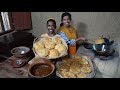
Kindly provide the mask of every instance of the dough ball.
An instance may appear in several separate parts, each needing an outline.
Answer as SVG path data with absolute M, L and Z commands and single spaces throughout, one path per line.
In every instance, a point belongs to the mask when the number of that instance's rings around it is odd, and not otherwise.
M 45 43 L 45 48 L 50 49 L 54 49 L 55 47 L 55 43 L 53 42 L 49 42 L 51 41 Z
M 48 42 L 52 42 L 52 38 L 46 37 L 44 38 L 42 38 L 42 42 L 47 43 Z
M 81 69 L 79 68 L 81 68 L 80 64 L 76 63 L 72 63 L 71 67 L 70 65 L 70 70 L 72 73 L 76 73 L 74 74 L 80 73 Z
M 41 57 L 46 57 L 49 53 L 50 52 L 46 49 L 39 49 L 38 51 L 37 49 L 37 54 Z
M 62 42 L 60 38 L 56 37 L 57 38 L 53 38 L 53 40 L 55 43 L 56 44 L 61 44 Z
M 81 69 L 81 72 L 86 73 L 91 73 L 92 71 L 91 67 L 90 67 L 86 65 L 87 66 L 83 66 Z
M 67 48 L 65 45 L 61 44 L 57 44 L 55 47 L 55 50 L 56 48 L 61 55 L 63 53 L 66 52 Z
M 80 72 L 82 73 L 77 74 L 77 78 L 86 78 L 87 76 L 87 74 Z
M 70 67 L 71 66 L 69 66 L 65 63 L 63 63 L 59 65 L 59 68 L 61 71 L 66 70 L 64 71 L 69 71 Z
M 104 43 L 104 39 L 100 39 L 102 38 L 95 40 L 95 44 L 100 44 Z
M 51 58 L 55 58 L 59 56 L 59 54 L 58 50 L 54 49 L 53 49 L 49 51 L 49 57 Z
M 34 43 L 33 46 L 35 49 L 35 50 L 42 49 L 44 48 L 44 44 L 43 43 L 39 41 L 39 42 Z
M 89 63 L 86 59 L 82 58 L 80 62 L 81 64 L 88 65 Z
M 64 74 L 64 78 L 76 78 L 76 75 L 74 73 L 70 72 L 65 72 Z

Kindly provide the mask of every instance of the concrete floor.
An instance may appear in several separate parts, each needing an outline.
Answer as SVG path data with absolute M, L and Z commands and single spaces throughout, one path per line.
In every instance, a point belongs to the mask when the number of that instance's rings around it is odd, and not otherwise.
M 110 59 L 106 60 L 100 60 L 100 59 L 95 57 L 93 60 L 94 66 L 95 64 L 96 72 L 95 78 L 120 78 L 120 55 L 119 57 L 120 47 L 119 49 L 120 44 L 117 44 L 119 45 L 115 47 L 116 52 L 114 53 L 114 57 Z M 94 56 L 93 52 L 90 52 L 92 51 L 84 48 L 85 47 L 80 47 L 77 52 L 78 53 L 87 53 L 89 55 Z

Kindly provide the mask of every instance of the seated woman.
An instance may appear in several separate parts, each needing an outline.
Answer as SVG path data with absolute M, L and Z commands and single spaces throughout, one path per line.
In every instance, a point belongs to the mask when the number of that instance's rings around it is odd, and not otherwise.
M 52 37 L 59 34 L 56 34 L 55 30 L 56 32 L 56 21 L 54 19 L 50 18 L 49 20 L 48 18 L 46 25 L 47 25 L 48 33 L 42 34 L 41 37 L 47 36 Z
M 60 35 L 56 34 L 55 30 L 56 32 L 56 23 L 54 19 L 51 18 L 47 20 L 46 24 L 48 31 L 48 32 L 41 35 L 40 38 L 43 37 L 52 37 L 59 36 L 60 38 Z M 49 46 L 47 42 L 52 39 L 47 39 L 46 42 L 45 47 L 47 48 L 51 48 L 55 45 L 51 43 L 49 43 Z M 27 63 L 32 64 L 33 62 L 37 62 L 38 61 L 39 63 L 39 60 L 34 60 L 34 59 L 30 61 Z M 43 54 L 46 55 L 43 53 L 45 53 L 47 52 L 42 52 L 42 53 L 39 54 L 43 56 Z M 40 46 L 43 48 L 44 48 L 42 45 Z M 40 51 L 40 47 L 38 47 L 39 49 Z M 51 53 L 53 53 L 52 51 Z M 53 63 L 55 63 L 54 61 Z M 47 53 L 48 54 L 48 51 Z M 51 60 L 50 59 L 50 61 L 51 61 Z
M 63 37 L 64 39 L 67 43 L 69 48 L 69 54 L 73 54 L 73 56 L 76 52 L 76 46 L 78 45 L 76 45 L 79 41 L 83 41 L 86 40 L 85 37 L 78 37 L 76 31 L 76 29 L 71 25 L 72 17 L 71 19 L 71 14 L 69 13 L 63 13 L 61 17 L 61 22 L 62 22 L 59 28 L 58 34 L 61 35 L 62 39 Z
M 59 38 L 63 38 L 58 34 L 56 32 L 56 21 L 54 19 L 50 18 L 51 19 L 48 19 L 46 23 L 48 31 L 48 32 L 41 35 L 40 38 L 43 38 L 40 40 L 44 43 L 39 43 L 40 45 L 37 44 L 37 46 L 43 45 L 42 46 L 42 48 L 38 47 L 39 56 L 43 57 L 47 56 L 52 58 L 57 57 L 62 55 L 66 55 L 67 53 L 66 52 L 67 48 L 67 44 L 65 43 L 65 39 L 64 41 L 61 39 Z M 46 51 L 46 53 L 44 54 L 41 49 L 45 47 L 49 52 Z M 45 52 L 45 50 L 43 51 Z

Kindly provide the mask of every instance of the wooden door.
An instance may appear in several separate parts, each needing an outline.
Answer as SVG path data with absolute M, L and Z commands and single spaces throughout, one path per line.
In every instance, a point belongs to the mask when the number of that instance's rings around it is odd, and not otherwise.
M 14 30 L 28 30 L 32 29 L 32 25 L 31 12 L 13 12 L 11 13 L 12 17 L 12 23 L 14 27 Z

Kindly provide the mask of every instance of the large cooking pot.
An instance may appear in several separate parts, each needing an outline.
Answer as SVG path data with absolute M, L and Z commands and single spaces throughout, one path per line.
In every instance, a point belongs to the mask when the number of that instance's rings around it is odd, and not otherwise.
M 90 49 L 96 54 L 100 56 L 109 56 L 114 55 L 112 54 L 116 51 L 112 48 L 114 47 L 111 47 L 108 45 L 104 43 L 102 44 L 97 44 L 85 43 L 84 46 L 86 49 Z
M 90 40 L 88 39 L 87 41 L 84 45 L 85 48 L 90 49 L 96 54 L 100 56 L 108 56 L 112 55 L 115 51 L 113 48 L 112 44 L 114 43 L 114 40 L 110 40 L 110 36 L 108 34 L 108 38 L 104 37 L 103 38 L 103 34 L 102 37 L 98 39 L 94 40 L 96 41 Z M 93 44 L 88 42 L 91 41 L 93 42 Z
M 111 40 L 111 41 L 107 38 L 103 38 L 106 45 L 107 44 L 109 46 L 113 44 L 114 42 L 114 40 Z
M 92 51 L 99 55 L 100 56 L 111 56 L 115 51 L 115 50 L 106 44 L 93 44 L 92 47 Z

